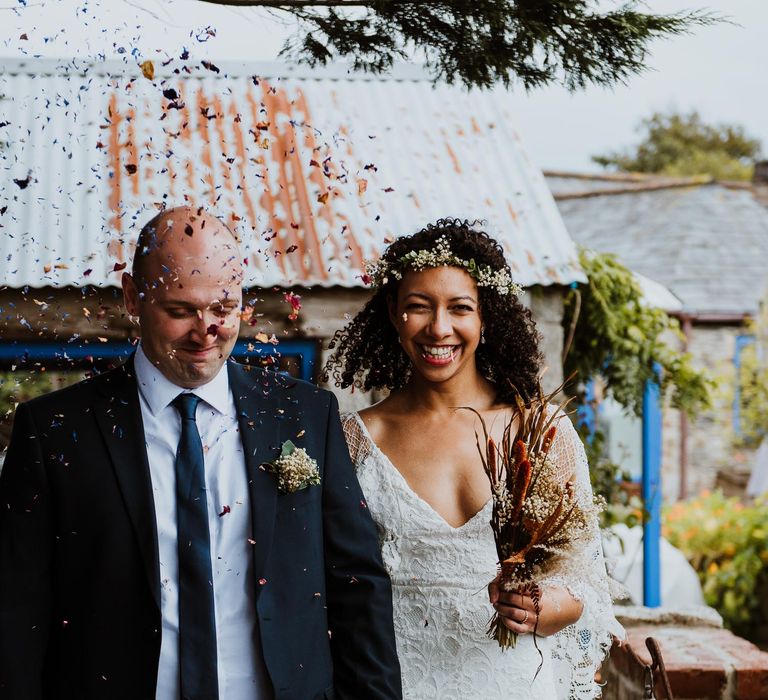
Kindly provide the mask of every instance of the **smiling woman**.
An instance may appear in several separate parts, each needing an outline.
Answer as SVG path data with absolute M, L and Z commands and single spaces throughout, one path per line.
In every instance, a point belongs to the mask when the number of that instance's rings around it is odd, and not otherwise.
M 396 299 L 389 299 L 391 320 L 399 332 L 400 343 L 404 353 L 408 356 L 417 375 L 434 380 L 444 380 L 464 370 L 469 363 L 474 364 L 474 356 L 480 342 L 483 327 L 479 311 L 477 296 L 477 285 L 467 273 L 458 268 L 440 267 L 419 272 L 409 271 L 400 284 Z
M 333 338 L 335 350 L 325 370 L 342 386 L 389 389 L 387 398 L 370 408 L 343 418 L 344 430 L 369 509 L 378 527 L 384 562 L 392 579 L 396 637 L 403 676 L 404 699 L 418 700 L 471 698 L 533 700 L 597 698 L 594 672 L 610 643 L 610 631 L 621 632 L 612 615 L 596 517 L 584 450 L 568 418 L 558 420 L 552 406 L 542 405 L 537 394 L 540 359 L 537 334 L 529 311 L 521 305 L 500 245 L 470 222 L 446 219 L 391 244 L 378 263 L 369 266 L 366 275 L 377 291 L 363 310 Z M 557 508 L 557 493 L 577 494 L 586 517 L 584 547 L 570 549 L 549 568 L 535 567 L 521 589 L 511 590 L 497 576 L 499 558 L 490 521 L 497 499 L 478 455 L 478 434 L 486 425 L 493 445 L 504 445 L 504 426 L 511 426 L 512 435 L 535 409 L 554 430 L 551 445 L 551 462 L 536 465 L 554 486 L 544 506 Z M 486 631 L 495 609 L 494 622 L 515 634 L 516 647 L 505 653 Z
M 472 319 L 484 331 L 472 350 L 472 363 L 483 378 L 494 384 L 495 401 L 512 402 L 517 391 L 525 400 L 534 396 L 541 358 L 536 330 L 529 310 L 517 298 L 519 288 L 511 282 L 511 273 L 500 245 L 471 222 L 454 219 L 442 219 L 411 236 L 399 238 L 389 246 L 378 263 L 368 269 L 368 277 L 376 288 L 375 294 L 353 321 L 335 334 L 330 346 L 334 351 L 325 370 L 325 382 L 330 377 L 341 387 L 355 386 L 364 389 L 399 389 L 408 383 L 413 369 L 412 361 L 397 327 L 401 323 L 410 329 L 410 315 L 423 320 L 428 313 L 431 327 L 451 320 Z M 418 307 L 409 312 L 403 306 L 405 293 L 427 292 L 426 284 L 445 299 L 418 297 L 408 301 Z M 422 335 L 422 347 L 429 344 Z M 436 277 L 423 277 L 433 271 Z

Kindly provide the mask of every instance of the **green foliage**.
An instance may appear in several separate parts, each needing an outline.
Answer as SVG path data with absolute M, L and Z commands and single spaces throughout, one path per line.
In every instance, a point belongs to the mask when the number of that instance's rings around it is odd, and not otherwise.
M 663 534 L 673 545 L 681 550 L 697 572 L 701 581 L 706 602 L 722 615 L 726 626 L 741 635 L 748 637 L 768 621 L 762 599 L 768 592 L 768 499 L 764 497 L 750 506 L 745 506 L 735 498 L 726 498 L 719 492 L 705 493 L 694 500 L 676 503 L 666 508 L 664 514 Z
M 0 419 L 9 417 L 13 412 L 17 404 L 49 391 L 53 388 L 50 373 L 33 371 L 0 372 Z
M 619 263 L 613 256 L 581 250 L 579 259 L 589 281 L 573 290 L 566 299 L 563 325 L 567 333 L 575 322 L 572 345 L 564 363 L 566 377 L 574 373 L 582 382 L 599 375 L 604 379 L 607 393 L 628 410 L 638 416 L 642 415 L 643 391 L 647 380 L 656 380 L 655 365 L 661 369 L 661 390 L 672 406 L 692 416 L 710 404 L 709 394 L 713 383 L 691 365 L 691 358 L 668 344 L 663 336 L 680 335 L 678 323 L 663 311 L 643 304 L 641 291 L 630 271 Z
M 768 431 L 768 423 L 765 418 L 768 414 L 768 296 L 762 300 L 759 314 L 747 324 L 746 332 L 753 336 L 754 342 L 742 348 L 740 365 L 735 375 L 730 372 L 721 379 L 727 390 L 723 392 L 725 401 L 732 402 L 737 396 L 740 421 L 740 434 L 732 436 L 735 448 L 755 448 L 759 446 Z
M 70 384 L 83 378 L 82 373 L 72 372 L 67 373 L 42 371 L 37 367 L 30 369 L 18 370 L 10 372 L 0 372 L 0 450 L 4 450 L 9 442 L 15 410 L 18 404 L 43 394 Z
M 739 390 L 738 397 L 741 434 L 734 438 L 735 446 L 753 448 L 759 446 L 768 431 L 768 423 L 765 418 L 768 414 L 768 363 L 765 358 L 761 358 L 759 347 L 756 343 L 743 348 L 741 356 L 741 364 L 738 371 L 737 379 Z
M 15 409 L 17 404 L 49 391 L 53 388 L 50 375 L 44 372 L 34 371 L 18 371 L 16 372 L 0 372 L 0 449 L 5 449 L 9 441 Z
M 755 161 L 760 157 L 761 141 L 748 137 L 741 127 L 732 125 L 708 125 L 702 122 L 700 115 L 695 111 L 689 114 L 668 114 L 656 113 L 641 122 L 642 140 L 633 151 L 594 156 L 593 161 L 605 167 L 611 167 L 620 171 L 650 173 L 672 176 L 707 176 L 718 179 L 748 180 L 752 177 Z
M 728 391 L 724 392 L 726 401 L 733 401 L 737 396 L 741 431 L 739 435 L 735 435 L 733 441 L 735 447 L 755 448 L 759 446 L 768 431 L 768 423 L 765 418 L 768 414 L 768 295 L 762 301 L 759 314 L 748 323 L 746 331 L 755 341 L 743 348 L 740 357 L 740 365 L 735 376 L 730 373 L 724 378 Z
M 351 62 L 354 69 L 380 73 L 391 68 L 395 60 L 407 60 L 414 51 L 437 81 L 458 82 L 468 86 L 488 87 L 498 82 L 508 85 L 516 79 L 527 89 L 557 81 L 570 89 L 582 88 L 588 84 L 613 85 L 643 70 L 649 42 L 656 38 L 683 33 L 698 25 L 712 24 L 717 18 L 698 12 L 663 15 L 640 12 L 644 4 L 638 0 L 627 0 L 614 11 L 601 11 L 598 0 L 436 0 L 428 3 L 399 0 L 372 0 L 368 2 L 325 2 L 234 0 L 205 0 L 213 3 L 276 8 L 299 20 L 300 28 L 283 49 L 282 54 L 313 65 L 323 65 L 340 58 Z

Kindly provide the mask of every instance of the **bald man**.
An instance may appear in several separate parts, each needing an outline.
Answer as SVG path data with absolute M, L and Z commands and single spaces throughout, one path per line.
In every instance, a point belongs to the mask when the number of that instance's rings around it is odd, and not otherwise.
M 390 584 L 379 557 L 377 536 L 350 463 L 332 394 L 308 384 L 228 360 L 238 334 L 242 297 L 241 256 L 234 236 L 222 222 L 200 210 L 179 207 L 156 216 L 140 232 L 131 274 L 123 275 L 125 308 L 140 322 L 141 342 L 133 358 L 115 370 L 19 406 L 0 484 L 0 698 L 19 700 L 239 700 L 392 699 L 402 697 L 393 631 Z M 295 488 L 282 484 L 275 466 L 287 440 L 306 451 L 306 462 L 318 472 Z

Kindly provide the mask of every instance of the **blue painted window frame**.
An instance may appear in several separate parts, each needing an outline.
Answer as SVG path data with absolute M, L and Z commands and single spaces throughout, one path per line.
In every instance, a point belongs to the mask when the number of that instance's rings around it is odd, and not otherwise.
M 67 343 L 41 342 L 0 342 L 0 364 L 5 367 L 16 365 L 19 370 L 34 362 L 51 363 L 66 368 L 65 363 L 70 363 L 73 368 L 79 368 L 95 362 L 106 362 L 125 359 L 135 350 L 135 344 L 127 340 L 112 340 L 105 342 L 81 340 Z M 253 339 L 239 338 L 231 354 L 234 359 L 247 362 L 249 359 L 269 357 L 298 357 L 300 379 L 314 382 L 320 346 L 316 340 L 306 339 L 281 340 L 277 346 L 267 343 L 254 343 Z

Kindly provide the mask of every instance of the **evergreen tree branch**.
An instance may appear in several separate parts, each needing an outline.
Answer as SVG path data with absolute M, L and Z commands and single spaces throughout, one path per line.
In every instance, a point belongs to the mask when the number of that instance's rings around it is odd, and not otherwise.
M 597 0 L 435 0 L 431 2 L 412 2 L 405 0 L 371 0 L 367 2 L 331 2 L 324 0 L 255 1 L 251 0 L 202 0 L 210 3 L 271 8 L 290 14 L 299 21 L 299 30 L 287 42 L 280 55 L 316 66 L 338 59 L 350 61 L 354 69 L 375 73 L 387 71 L 397 61 L 416 55 L 436 80 L 484 88 L 500 82 L 506 86 L 519 82 L 527 89 L 556 82 L 574 91 L 589 84 L 610 85 L 624 81 L 644 69 L 649 44 L 653 39 L 682 33 L 720 20 L 702 11 L 660 15 L 637 11 L 639 0 L 630 0 L 616 11 L 600 12 Z

